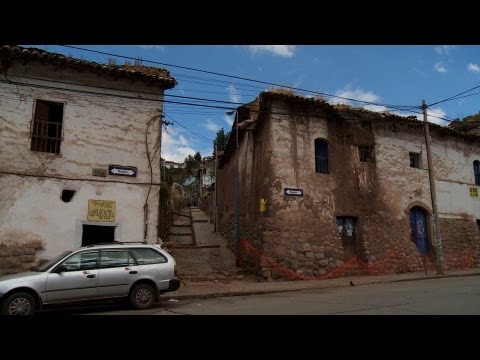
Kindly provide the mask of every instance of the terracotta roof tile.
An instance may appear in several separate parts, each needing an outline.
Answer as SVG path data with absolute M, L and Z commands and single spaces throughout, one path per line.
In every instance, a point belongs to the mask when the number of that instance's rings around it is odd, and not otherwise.
M 168 71 L 162 68 L 134 65 L 113 65 L 101 64 L 94 62 L 70 57 L 55 53 L 49 52 L 36 48 L 28 48 L 12 45 L 0 45 L 0 57 L 4 59 L 34 60 L 43 61 L 47 61 L 54 63 L 70 66 L 76 68 L 80 68 L 97 73 L 110 73 L 110 74 L 124 77 L 128 79 L 137 80 L 157 84 L 166 89 L 170 89 L 176 85 L 176 80 L 172 77 Z

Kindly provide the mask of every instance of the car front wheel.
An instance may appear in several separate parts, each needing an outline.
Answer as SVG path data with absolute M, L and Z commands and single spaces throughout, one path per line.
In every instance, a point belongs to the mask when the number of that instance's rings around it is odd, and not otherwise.
M 36 302 L 33 296 L 28 293 L 24 292 L 17 292 L 19 293 L 14 293 L 5 299 L 4 304 L 3 303 L 2 313 L 6 315 L 30 315 L 34 314 L 36 307 Z
M 155 302 L 156 297 L 153 287 L 147 284 L 139 284 L 134 287 L 130 295 L 130 301 L 132 306 L 137 309 L 146 309 L 152 307 Z

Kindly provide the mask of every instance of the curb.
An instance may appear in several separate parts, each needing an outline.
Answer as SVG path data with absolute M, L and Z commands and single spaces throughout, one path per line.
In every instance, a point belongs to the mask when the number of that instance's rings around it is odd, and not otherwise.
M 348 284 L 321 284 L 310 286 L 301 286 L 291 289 L 281 288 L 262 290 L 253 289 L 247 290 L 219 291 L 200 294 L 180 294 L 176 295 L 173 293 L 168 293 L 170 294 L 169 298 L 174 298 L 178 300 L 199 299 L 205 299 L 219 297 L 247 296 L 256 295 L 261 295 L 275 293 L 281 293 L 301 291 L 312 290 L 337 288 L 342 287 L 348 287 L 352 285 Z M 364 283 L 356 283 L 355 286 L 370 285 L 374 284 L 404 282 L 413 281 L 428 280 L 446 278 L 461 277 L 480 276 L 480 272 L 475 273 L 460 274 L 438 275 L 433 275 L 424 277 L 403 279 L 375 280 L 363 282 Z
M 444 278 L 461 277 L 480 276 L 480 272 L 476 272 L 478 273 L 457 274 L 439 275 L 432 275 L 421 278 L 403 279 L 398 279 L 390 281 L 386 281 L 389 282 L 398 282 L 413 281 L 424 280 L 439 279 Z

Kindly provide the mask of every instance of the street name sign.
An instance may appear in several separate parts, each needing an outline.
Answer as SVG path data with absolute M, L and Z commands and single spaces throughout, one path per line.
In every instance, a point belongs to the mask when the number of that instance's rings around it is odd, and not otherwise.
M 303 189 L 293 188 L 284 188 L 284 194 L 290 196 L 303 196 L 304 194 Z
M 137 177 L 137 173 L 138 171 L 136 167 L 125 166 L 115 165 L 109 165 L 108 174 L 111 175 L 120 176 Z

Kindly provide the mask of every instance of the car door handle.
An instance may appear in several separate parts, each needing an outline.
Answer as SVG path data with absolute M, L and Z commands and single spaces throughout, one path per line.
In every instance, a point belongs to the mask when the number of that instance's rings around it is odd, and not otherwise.
M 87 278 L 94 278 L 97 276 L 94 274 L 91 274 L 87 275 Z
M 129 274 L 136 274 L 139 272 L 137 271 L 131 270 L 133 271 L 129 271 Z

